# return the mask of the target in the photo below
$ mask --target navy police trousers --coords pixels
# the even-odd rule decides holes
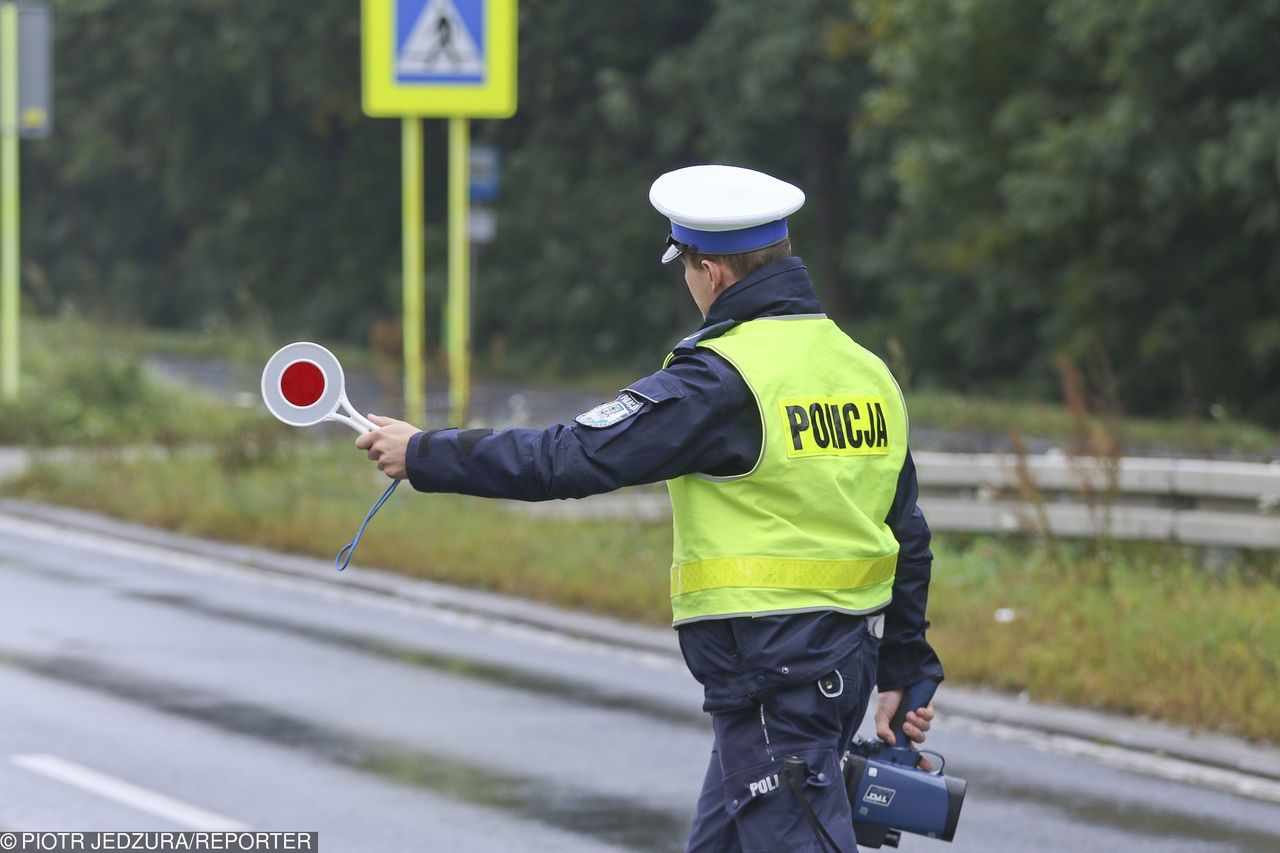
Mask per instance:
[[[712,714],[715,742],[688,843],[688,853],[783,853],[818,853],[824,849],[782,774],[784,757],[800,755],[809,770],[802,790],[819,821],[843,851],[856,852],[851,810],[839,764],[864,716],[876,676],[878,643],[867,635],[853,654],[834,671],[813,681],[790,686],[762,699],[752,708]]]

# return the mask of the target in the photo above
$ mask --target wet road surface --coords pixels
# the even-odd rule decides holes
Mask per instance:
[[[525,620],[520,603],[434,588],[429,596],[403,596],[361,584],[376,574],[355,566],[339,578],[323,562],[292,559],[286,567],[240,565],[243,551],[204,548],[203,554],[0,515],[0,827],[20,830],[217,828],[319,831],[323,850],[582,851],[680,849],[711,746],[698,687],[685,672],[670,634],[619,629],[612,641],[586,635],[571,616],[549,627],[546,607]],[[923,851],[1280,851],[1280,805],[1124,771],[985,734],[981,727],[942,717],[928,745],[947,756],[949,773],[969,779],[970,792],[954,844],[907,836],[901,849]]]

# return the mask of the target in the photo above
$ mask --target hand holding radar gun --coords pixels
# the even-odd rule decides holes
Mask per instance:
[[[377,426],[356,412],[346,396],[343,370],[337,358],[323,346],[309,342],[294,342],[279,349],[268,361],[262,373],[261,392],[266,408],[281,422],[296,427],[310,427],[326,421],[342,423],[362,434],[376,430]],[[341,572],[348,566],[365,529],[374,515],[389,498],[400,483],[394,479],[366,516],[353,539],[335,557],[335,568]]]
[[[951,842],[954,836],[967,787],[966,780],[942,775],[945,760],[936,753],[928,752],[938,766],[936,772],[919,768],[922,753],[911,746],[904,729],[907,711],[928,706],[939,683],[928,678],[907,688],[890,724],[895,746],[878,739],[868,741],[858,737],[845,756],[843,765],[846,787],[852,808],[855,833],[860,847],[878,848],[884,845],[897,848],[903,831]],[[802,762],[800,780],[804,779]]]

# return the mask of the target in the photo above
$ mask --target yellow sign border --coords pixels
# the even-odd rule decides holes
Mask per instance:
[[[516,58],[517,34],[517,0],[485,0],[485,84],[420,83],[406,84],[397,83],[394,75],[395,43],[393,0],[362,0],[361,42],[362,46],[362,108],[369,117],[439,117],[508,118],[516,112],[517,67]]]

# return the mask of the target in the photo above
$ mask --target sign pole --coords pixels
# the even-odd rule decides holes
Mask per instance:
[[[16,400],[19,387],[19,183],[18,110],[18,9],[15,3],[5,3],[0,6],[0,61],[4,62],[0,74],[0,174],[0,294],[0,394],[6,403]]]
[[[470,393],[470,271],[468,231],[469,185],[469,122],[468,118],[450,117],[448,125],[449,146],[448,223],[448,337],[451,413],[451,424],[461,427],[465,426],[469,415]]]
[[[404,359],[404,387],[405,419],[411,423],[423,426],[425,416],[423,363],[424,347],[424,245],[423,144],[422,120],[416,117],[404,117],[402,121],[402,188],[403,306],[402,330]]]
[[[415,188],[409,187],[410,168],[421,170],[421,117],[448,118],[448,268],[447,307],[442,316],[449,364],[451,421],[460,427],[468,423],[470,403],[470,307],[468,226],[469,190],[469,120],[475,118],[508,118],[517,111],[518,0],[361,0],[362,107],[367,116],[402,118],[404,138],[405,317],[403,323],[406,363],[406,401],[411,421],[422,404],[409,403],[421,394],[420,359],[410,352],[416,341],[419,352],[422,333],[421,283],[411,286],[410,268],[416,276],[422,268],[421,254],[413,255],[422,240],[421,171],[416,172]],[[416,387],[409,389],[410,377],[417,375]],[[409,166],[411,147],[415,164]],[[411,197],[418,206],[410,211]],[[409,237],[411,224],[417,233]]]

